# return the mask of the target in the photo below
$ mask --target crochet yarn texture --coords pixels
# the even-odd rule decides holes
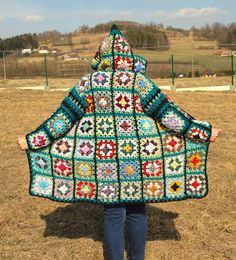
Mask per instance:
[[[98,52],[92,62],[92,68],[96,71],[81,78],[71,89],[55,112],[35,130],[26,135],[28,146],[27,154],[29,162],[31,179],[29,189],[31,195],[48,198],[56,201],[69,202],[75,202],[84,201],[103,204],[126,202],[161,202],[181,200],[189,198],[201,198],[207,195],[208,191],[206,168],[207,155],[212,126],[207,122],[197,120],[184,111],[165,95],[145,74],[147,63],[144,58],[134,55],[130,46],[118,28],[114,24],[109,35],[101,44]]]

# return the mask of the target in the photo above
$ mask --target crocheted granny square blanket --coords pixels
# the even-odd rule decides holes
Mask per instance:
[[[109,35],[101,44],[92,62],[94,72],[81,78],[71,89],[55,112],[37,128],[25,136],[29,147],[27,151],[30,170],[30,185],[29,190],[31,195],[48,198],[52,200],[64,202],[75,202],[84,201],[102,204],[108,204],[124,202],[161,202],[181,200],[192,198],[201,198],[207,195],[208,191],[206,168],[208,147],[211,134],[211,123],[197,120],[182,109],[163,93],[158,86],[145,75],[147,63],[145,59],[133,54],[131,47],[118,29],[114,24]]]

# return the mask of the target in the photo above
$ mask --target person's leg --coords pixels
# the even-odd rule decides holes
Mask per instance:
[[[128,227],[128,260],[144,260],[145,250],[146,241],[147,237],[147,219],[146,212],[145,203],[131,203],[126,205],[126,216]]]
[[[124,258],[124,227],[126,215],[126,209],[125,204],[120,203],[122,204],[108,205],[104,205],[104,245],[106,254],[106,260],[123,260]]]

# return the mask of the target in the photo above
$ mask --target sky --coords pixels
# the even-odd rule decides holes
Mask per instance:
[[[160,23],[180,28],[189,28],[194,25],[198,27],[209,23],[218,22],[226,24],[236,22],[236,0],[144,0],[120,0],[116,1],[108,0],[33,0],[0,0],[0,38],[5,38],[24,33],[37,33],[54,29],[63,33],[68,32],[72,32],[83,24],[91,26],[113,20],[122,20],[133,21],[141,23],[147,23],[151,22]]]

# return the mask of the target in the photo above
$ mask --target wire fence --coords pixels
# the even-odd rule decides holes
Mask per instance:
[[[136,50],[135,53],[145,57],[148,61],[147,74],[150,78],[159,80],[161,84],[177,87],[195,86],[199,84],[205,84],[206,86],[229,85],[234,86],[235,66],[235,53],[232,51],[225,52],[224,55],[217,53],[213,54],[207,49],[200,52],[195,52],[192,50],[186,50],[186,52],[170,51],[159,51],[144,49],[142,50]],[[82,56],[80,56],[76,53],[66,55],[52,54],[34,54],[11,51],[0,51],[0,79],[37,79],[43,81],[44,86],[49,86],[52,80],[60,78],[73,78],[78,79],[87,73],[92,71],[90,64],[92,56],[89,52]],[[201,80],[196,80],[201,78]]]

